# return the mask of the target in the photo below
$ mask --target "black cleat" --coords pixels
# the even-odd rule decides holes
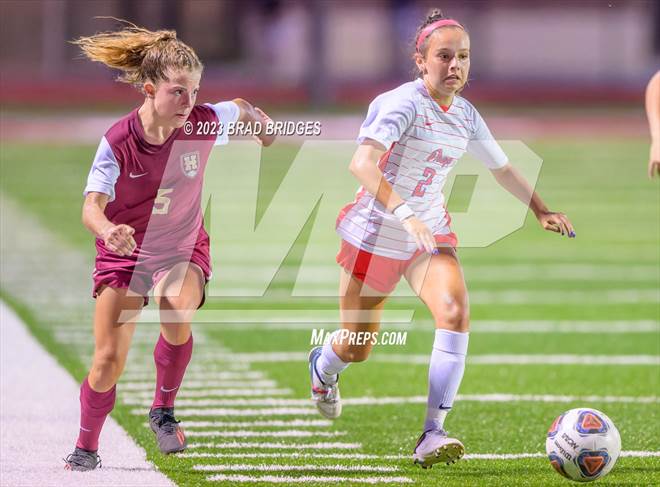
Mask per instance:
[[[173,408],[155,408],[150,411],[149,415],[150,425],[155,434],[159,448],[164,454],[176,453],[185,450],[187,445],[187,441],[183,431],[178,425],[179,421],[176,420],[173,413]]]
[[[101,468],[101,460],[96,451],[90,451],[76,447],[73,453],[70,454],[64,459],[65,463],[65,469],[75,471],[90,471],[96,469],[97,467]]]

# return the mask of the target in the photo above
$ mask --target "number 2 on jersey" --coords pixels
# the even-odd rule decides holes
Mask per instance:
[[[169,208],[171,202],[171,198],[166,196],[172,192],[173,192],[173,188],[159,188],[154,203],[152,214],[168,214]]]
[[[431,184],[436,174],[436,170],[431,167],[425,167],[423,174],[425,178],[419,181],[412,194],[412,196],[420,197],[424,196],[426,190],[425,186],[427,186]]]

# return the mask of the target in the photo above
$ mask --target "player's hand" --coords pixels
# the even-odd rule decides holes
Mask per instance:
[[[654,176],[659,175],[660,177],[660,159],[656,160],[651,159],[650,161],[649,159],[648,170],[648,175],[651,180]]]
[[[268,125],[273,123],[272,119],[263,111],[259,107],[254,107],[254,110],[261,123],[264,131]],[[259,139],[264,146],[269,146],[275,141],[276,137],[274,134],[270,135],[266,135],[266,133],[262,131],[263,132],[259,135]]]
[[[648,175],[651,179],[655,176],[660,174],[660,141],[653,141],[651,145],[650,152],[648,167]]]
[[[136,247],[136,243],[132,235],[134,234],[135,229],[125,224],[111,226],[104,230],[101,236],[106,247],[111,251],[123,256],[128,256],[132,255]]]
[[[545,212],[537,216],[539,222],[544,229],[558,233],[562,235],[566,235],[570,238],[574,238],[576,235],[573,227],[569,219],[563,213]]]
[[[402,224],[404,228],[414,239],[419,250],[424,250],[429,253],[436,253],[436,245],[434,237],[429,227],[415,216],[412,216],[402,221]]]

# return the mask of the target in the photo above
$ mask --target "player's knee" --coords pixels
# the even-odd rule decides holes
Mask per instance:
[[[109,348],[105,349],[97,350],[94,355],[93,366],[97,373],[105,377],[118,377],[120,375],[125,361],[117,349]]]
[[[440,295],[440,305],[435,313],[435,317],[436,325],[456,331],[467,331],[469,319],[469,310],[466,297],[447,292]]]
[[[186,323],[190,323],[198,306],[201,299],[195,296],[169,296],[165,297],[162,297],[160,302],[161,322],[166,323],[174,323],[179,324]]]
[[[161,297],[160,306],[161,310],[169,310],[183,314],[194,312],[197,308],[202,297],[192,294],[187,295],[171,296],[165,296]]]

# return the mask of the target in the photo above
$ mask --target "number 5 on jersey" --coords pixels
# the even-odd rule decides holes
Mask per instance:
[[[168,213],[171,200],[167,195],[173,192],[173,188],[159,188],[154,203],[152,214],[157,214],[162,215]]]
[[[425,167],[423,174],[425,178],[419,181],[412,194],[412,196],[423,197],[427,188],[425,187],[431,184],[436,174],[436,170],[431,167]]]

